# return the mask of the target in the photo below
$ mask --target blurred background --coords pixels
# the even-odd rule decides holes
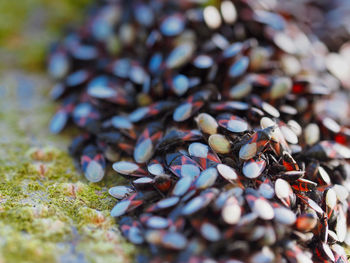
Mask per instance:
[[[67,26],[81,21],[84,14],[83,10],[86,9],[87,5],[93,1],[89,0],[62,0],[58,1],[44,0],[23,0],[19,1],[3,0],[0,3],[0,12],[1,16],[0,27],[0,55],[1,59],[0,66],[3,68],[8,68],[12,66],[20,66],[32,71],[42,69],[44,57],[49,44],[61,34]]]

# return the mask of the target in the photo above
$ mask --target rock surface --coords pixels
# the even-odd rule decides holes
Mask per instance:
[[[112,180],[113,174],[103,182],[99,184],[88,183],[84,178],[75,168],[70,157],[66,152],[68,139],[74,131],[67,131],[65,135],[59,136],[51,136],[46,128],[55,106],[49,99],[46,93],[49,83],[43,76],[31,75],[27,73],[10,71],[0,73],[0,179],[0,262],[128,262],[133,252],[134,248],[123,240],[115,222],[108,214],[114,202],[107,192],[108,180]]]
[[[23,262],[70,262],[129,262],[135,248],[124,241],[114,220],[109,216],[109,212],[115,201],[108,195],[107,190],[110,185],[108,181],[115,180],[115,175],[108,176],[101,184],[90,184],[76,168],[67,152],[67,147],[74,130],[70,130],[59,136],[52,136],[48,130],[48,123],[57,106],[51,101],[48,94],[52,84],[43,73],[38,73],[44,66],[43,58],[50,42],[54,41],[63,24],[76,21],[84,13],[80,10],[90,0],[64,1],[33,0],[16,2],[18,1],[0,1],[0,13],[7,15],[0,21],[0,263]]]

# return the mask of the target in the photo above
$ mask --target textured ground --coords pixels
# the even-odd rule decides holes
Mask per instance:
[[[0,262],[127,262],[134,249],[122,240],[120,233],[114,221],[109,215],[109,211],[114,202],[108,195],[106,186],[112,184],[116,175],[110,174],[107,181],[98,184],[88,183],[75,168],[70,158],[66,152],[66,148],[70,135],[73,131],[67,131],[65,135],[59,136],[51,136],[47,130],[47,123],[55,107],[46,95],[49,84],[44,78],[17,72],[2,72],[0,76],[0,213]]]
[[[109,215],[109,210],[115,201],[107,195],[107,187],[115,183],[116,175],[110,174],[106,180],[99,184],[88,183],[76,169],[67,153],[67,146],[74,131],[68,130],[63,135],[55,136],[49,134],[47,126],[56,106],[48,97],[49,90],[52,85],[42,71],[43,59],[47,45],[57,37],[61,25],[71,21],[79,20],[78,14],[89,0],[67,1],[26,0],[20,1],[2,0],[0,4],[0,11],[2,18],[0,22],[0,263],[25,262],[129,262],[134,250],[134,248],[123,240],[115,222]]]

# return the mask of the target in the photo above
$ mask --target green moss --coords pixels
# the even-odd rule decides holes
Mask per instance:
[[[16,257],[16,262],[27,262],[26,255],[38,255],[38,262],[49,260],[53,263],[57,256],[56,245],[61,242],[69,242],[74,238],[72,228],[77,230],[81,239],[78,246],[80,251],[87,254],[87,261],[92,262],[105,262],[111,260],[118,262],[127,260],[134,251],[132,246],[126,245],[116,228],[115,221],[109,215],[110,209],[115,201],[107,194],[107,188],[101,185],[88,183],[78,174],[74,170],[73,164],[70,157],[64,152],[52,147],[48,147],[40,149],[35,147],[24,152],[22,161],[16,165],[1,166],[1,175],[2,181],[0,185],[0,226],[5,225],[10,228],[11,236],[7,236],[5,245],[1,245],[3,240],[0,236],[0,259],[4,258],[5,262],[12,262]],[[14,243],[21,242],[20,248],[23,253],[15,253]],[[41,166],[46,167],[44,174],[39,171]],[[29,237],[27,241],[22,240],[25,236]]]
[[[34,262],[40,263],[51,262],[56,262],[55,250],[57,249],[53,243],[43,242],[35,238],[33,238],[29,235],[24,235],[7,225],[0,222],[0,234],[5,240],[1,248],[0,253],[0,262],[21,262],[25,263]]]
[[[86,262],[129,262],[136,249],[122,238],[114,219],[110,217],[109,212],[116,201],[107,194],[107,188],[116,184],[119,180],[114,173],[107,176],[103,182],[96,184],[87,182],[82,174],[76,171],[72,158],[67,153],[67,142],[71,140],[72,130],[67,130],[64,135],[56,136],[50,135],[47,128],[48,122],[53,113],[54,108],[43,89],[47,87],[46,82],[36,82],[33,98],[29,100],[32,104],[29,108],[22,107],[15,81],[0,71],[0,128],[2,135],[0,139],[0,263],[15,262],[59,262],[63,256],[67,260],[83,257]]]

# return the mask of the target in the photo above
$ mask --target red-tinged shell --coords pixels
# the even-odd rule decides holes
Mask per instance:
[[[220,126],[227,130],[231,132],[238,133],[244,132],[247,131],[248,127],[248,123],[240,117],[229,114],[222,114],[217,117],[218,122],[219,126]]]
[[[109,191],[108,191],[110,195],[118,199],[122,199],[126,197],[134,192],[134,189],[130,187],[126,186],[117,186],[110,188]]]
[[[98,182],[102,180],[104,176],[105,172],[106,162],[104,156],[98,150],[98,149],[93,146],[89,145],[91,146],[88,146],[84,149],[83,154],[81,158],[81,166],[86,178],[87,179],[91,182]]]
[[[317,215],[314,213],[305,213],[300,215],[299,215],[296,221],[296,227],[299,231],[308,232],[315,228],[317,224],[318,220]]]
[[[315,254],[316,252],[316,256],[315,259],[319,261],[321,261],[319,260],[327,262],[329,261],[334,262],[335,260],[334,254],[333,253],[331,249],[327,243],[321,243],[316,249]]]
[[[135,131],[135,127],[129,119],[125,116],[115,115],[110,120],[110,125],[115,128],[126,136],[130,137],[131,139],[135,140],[137,139],[137,135]]]
[[[134,150],[134,146],[131,144],[127,142],[119,142],[117,145],[118,148],[130,155],[132,155],[132,154]]]
[[[299,179],[298,179],[291,184],[292,188],[298,191],[303,192],[308,192],[316,189],[317,183],[314,182],[306,179],[301,178]]]
[[[156,147],[158,151],[163,151],[168,149],[176,145],[179,145],[185,142],[196,141],[201,139],[202,137],[202,133],[198,130],[171,129],[171,130],[166,133],[161,139],[157,145]]]
[[[349,145],[350,139],[350,129],[347,127],[341,127],[341,128],[340,132],[335,135],[334,136],[334,141],[340,144],[345,145]]]
[[[303,171],[286,171],[288,172],[284,172],[278,175],[277,176],[291,183],[292,183],[300,179],[304,176],[305,172]]]
[[[243,164],[243,166],[242,171],[245,177],[252,179],[259,177],[264,170],[266,166],[266,163],[264,159],[251,159],[247,161]]]
[[[169,191],[173,184],[173,180],[172,180],[170,175],[164,174],[163,175],[159,175],[154,178],[154,186],[160,191],[165,193]]]
[[[128,216],[124,217],[119,221],[120,228],[123,235],[124,236],[131,242],[134,244],[142,244],[144,241],[142,230],[141,231],[142,227],[139,221],[135,220],[134,220],[130,217],[126,217]]]
[[[99,111],[89,103],[84,102],[75,106],[74,110],[72,113],[73,120],[77,126],[82,127],[87,127],[88,124],[97,120],[101,117]]]
[[[317,182],[321,185],[330,185],[331,181],[330,177],[325,169],[321,166],[319,166],[318,171],[318,178]]]
[[[315,201],[308,197],[300,194],[296,194],[298,197],[300,201],[301,201],[308,206],[314,210],[319,214],[324,214],[324,211],[322,209]]]
[[[153,159],[152,159],[148,162],[147,169],[149,173],[155,176],[160,176],[164,174],[165,174],[165,168],[163,164],[163,161],[161,156],[158,156]]]
[[[277,179],[275,183],[275,191],[276,195],[285,206],[290,207],[291,207],[292,204],[294,199],[295,199],[293,191],[289,183],[286,181],[282,179]]]
[[[232,112],[239,111],[245,111],[249,109],[249,104],[239,101],[229,101],[227,102],[222,102],[214,103],[210,104],[210,109],[214,111],[234,111]]]
[[[125,161],[121,161],[113,164],[113,169],[117,172],[124,175],[134,176],[137,175],[147,175],[147,172],[141,167],[137,164],[132,162]]]
[[[331,188],[329,188],[324,191],[323,195],[325,203],[325,210],[328,218],[331,218],[331,216],[337,204],[337,199],[336,192]]]
[[[287,172],[288,171],[297,171],[299,170],[299,166],[293,158],[288,152],[284,152],[283,155],[283,165]]]
[[[254,133],[248,141],[248,142],[241,147],[239,153],[239,157],[244,160],[247,160],[252,158],[256,155],[263,151],[269,142],[271,138],[271,133],[273,132],[274,128],[275,127],[269,127],[262,130],[260,130]]]
[[[112,103],[123,106],[130,105],[134,103],[133,97],[127,94],[127,92],[121,87],[121,83],[115,83],[112,79],[102,75],[95,78],[90,81],[87,86],[87,92],[89,96],[96,99],[105,100]]]
[[[198,92],[193,95],[188,97],[185,102],[181,104],[174,110],[173,115],[173,120],[176,122],[182,122],[186,120],[192,116],[200,110],[204,105],[205,101],[209,99],[211,92],[208,90],[204,90]]]
[[[348,261],[346,253],[344,249],[341,245],[337,244],[335,244],[331,246],[335,258],[335,262],[338,263],[347,263]]]
[[[97,137],[98,143],[102,143],[106,144],[112,148],[113,149],[118,151],[122,151],[128,154],[132,154],[134,149],[134,142],[124,136],[120,133],[116,131],[111,131],[107,132],[103,132],[99,133]]]
[[[178,177],[182,177],[189,176],[192,178],[196,178],[200,173],[201,169],[196,162],[189,157],[179,152],[175,152],[177,153],[170,153],[166,155],[166,162],[169,169],[172,173]]]
[[[192,159],[196,161],[201,167],[202,169],[206,169],[221,163],[221,161],[217,155],[208,145],[197,142],[189,144],[188,152]]]
[[[160,101],[155,103],[148,106],[137,108],[136,110],[129,114],[129,120],[134,123],[136,123],[142,121],[146,119],[155,117],[163,113],[168,110],[172,109],[176,104],[174,102],[168,101]]]
[[[318,170],[319,164],[318,162],[311,162],[311,164],[310,162],[306,168],[305,172],[305,176],[310,180],[315,180],[317,177]]]
[[[148,162],[153,155],[155,151],[155,147],[157,143],[162,137],[163,135],[162,126],[160,123],[156,122],[157,123],[152,123],[148,125],[138,138],[135,146],[133,155],[134,159],[137,163],[144,163]]]

